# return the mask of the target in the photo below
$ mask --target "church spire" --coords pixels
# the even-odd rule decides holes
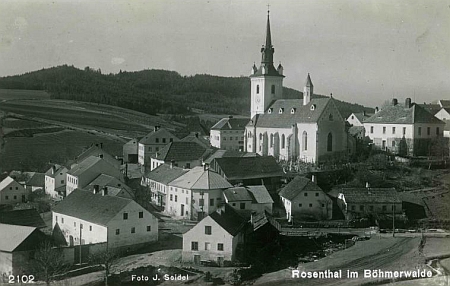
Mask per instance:
[[[269,10],[268,12],[267,18],[266,35],[266,39],[265,44],[262,48],[261,50],[262,54],[262,64],[269,64],[273,65],[273,59],[274,49],[272,45],[271,34],[270,25],[270,21]]]

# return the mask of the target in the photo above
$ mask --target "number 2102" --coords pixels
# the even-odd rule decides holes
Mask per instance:
[[[17,283],[34,283],[34,275],[19,275],[15,276],[13,275],[9,275],[9,279],[8,283],[12,284]]]

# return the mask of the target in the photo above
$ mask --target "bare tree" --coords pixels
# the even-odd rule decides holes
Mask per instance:
[[[110,273],[111,268],[118,260],[121,256],[119,251],[112,249],[107,248],[104,251],[98,252],[94,254],[89,257],[89,261],[94,264],[102,265],[104,267],[105,271],[105,285],[107,286],[108,284],[108,277]]]
[[[40,247],[35,253],[33,262],[34,262],[35,269],[38,277],[46,282],[47,286],[57,275],[65,274],[69,268],[69,264],[65,263],[63,254],[61,250],[52,246],[51,242],[43,242]]]

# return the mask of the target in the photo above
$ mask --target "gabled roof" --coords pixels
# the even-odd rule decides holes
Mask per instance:
[[[437,118],[427,110],[417,104],[414,104],[410,107],[404,107],[406,105],[398,104],[396,105],[391,105],[387,106],[383,109],[364,121],[364,123],[379,123],[402,124],[427,123],[438,124],[443,122]]]
[[[74,217],[91,222],[96,224],[105,225],[121,211],[125,207],[132,202],[132,200],[114,196],[101,196],[96,195],[91,192],[79,189],[77,189],[69,194],[64,200],[59,202],[52,210],[54,212]]]
[[[352,113],[349,117],[352,115],[353,115],[362,123],[368,118],[369,118],[374,114],[370,114],[370,115],[366,113],[362,112],[357,112],[359,113]]]
[[[162,164],[156,168],[152,171],[149,172],[145,174],[145,178],[167,185],[168,184],[177,178],[181,176],[189,171],[189,169],[184,169],[179,167],[173,166],[171,168],[170,164]]]
[[[439,100],[440,105],[441,107],[445,107],[450,108],[450,100]]]
[[[270,114],[266,110],[264,114],[259,114],[256,119],[254,116],[247,126],[267,127],[276,128],[291,128],[292,125],[298,123],[316,123],[319,119],[326,108],[334,99],[330,98],[313,98],[307,105],[303,105],[303,99],[281,99],[277,100],[268,108],[272,110]],[[283,113],[279,113],[280,108],[284,109]],[[291,111],[294,107],[295,112],[292,115]]]
[[[259,156],[257,157],[235,157],[217,158],[213,160],[212,166],[218,165],[228,180],[243,179],[253,179],[260,178],[275,177],[282,176],[283,172],[281,168],[277,163],[274,157],[270,156]]]
[[[116,178],[112,176],[105,174],[100,174],[99,176],[95,178],[92,182],[89,183],[90,186],[98,185],[102,187],[106,186],[115,187],[122,187],[130,189],[130,188],[123,183],[123,182]]]
[[[195,142],[189,142],[180,141],[176,142],[172,142],[168,144],[159,151],[154,157],[159,160],[163,160],[165,162],[169,162],[173,160],[176,162],[187,161],[192,161],[201,159],[207,150],[206,148]]]
[[[72,169],[66,173],[78,177],[86,173],[99,173],[98,168],[98,166],[100,166],[103,164],[109,167],[112,174],[113,173],[118,178],[122,180],[123,176],[119,169],[112,165],[107,161],[99,157],[96,157],[92,156],[85,159],[78,164],[74,165]]]
[[[33,233],[37,229],[34,227],[14,225],[4,224],[0,224],[0,251],[11,252],[13,251]]]
[[[259,204],[274,203],[274,202],[267,189],[264,185],[256,185],[254,186],[248,186],[246,187],[247,189],[252,195],[254,199],[254,203],[255,202]]]
[[[363,187],[359,188],[344,188],[338,189],[338,193],[343,193],[347,203],[397,203],[401,202],[400,197],[395,189],[396,188],[368,188]]]
[[[69,170],[66,167],[58,164],[56,164],[51,167],[51,168],[46,171],[45,175],[53,178],[59,173],[63,172],[67,172]],[[53,173],[53,167],[55,168]]]
[[[6,187],[13,182],[14,182],[14,179],[9,176],[7,176],[4,180],[0,182],[0,191],[1,191]]]
[[[45,223],[39,214],[35,209],[26,209],[22,210],[19,210],[0,212],[0,224],[7,224],[36,227],[39,228],[46,227]]]
[[[220,189],[224,189],[232,187],[232,185],[220,175],[208,169],[206,171],[201,165],[190,170],[186,173],[169,183],[169,185],[186,189],[205,190]]]
[[[231,188],[224,190],[224,195],[228,202],[248,201],[252,201],[252,197],[248,191],[245,187],[235,187]]]
[[[45,186],[45,174],[43,173],[33,172],[33,173],[30,178],[26,181],[26,185],[28,186],[43,187]]]
[[[191,132],[190,134],[180,140],[180,141],[187,142],[194,142],[206,148],[210,148],[210,142],[208,139],[201,135],[195,132]]]
[[[212,219],[218,224],[226,231],[233,236],[235,236],[241,231],[242,231],[247,222],[248,221],[241,216],[229,205],[225,204],[224,207],[220,208],[214,212],[209,215],[211,219]]]
[[[163,128],[160,128],[156,130],[158,131],[152,131],[142,138],[139,142],[139,143],[144,144],[152,144],[154,143],[153,139],[156,137],[161,136],[169,136],[174,138],[173,142],[174,141],[178,141],[179,139],[169,131],[167,129]]]
[[[289,200],[293,200],[296,197],[302,192],[305,191],[309,191],[322,192],[322,189],[316,184],[310,180],[304,177],[300,176],[296,176],[293,180],[286,185],[280,192],[279,195]]]
[[[223,118],[216,123],[212,128],[211,126],[211,130],[245,130],[245,127],[248,123],[250,119],[248,118],[239,118],[230,117],[226,118]]]
[[[97,145],[93,145],[87,149],[78,156],[75,160],[75,164],[79,163],[86,159],[87,158],[92,156],[96,156],[98,157],[101,155],[106,161],[114,166],[120,166],[120,162],[113,157],[113,156],[108,153],[102,148]]]
[[[215,150],[209,157],[204,160],[204,163],[208,163],[209,164],[216,158],[235,157],[255,157],[260,156],[256,153],[250,152],[241,152],[233,150],[227,150],[217,149],[219,150]]]

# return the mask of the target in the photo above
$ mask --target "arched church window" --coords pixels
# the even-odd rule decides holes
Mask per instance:
[[[307,137],[307,133],[305,130],[302,135],[302,139],[303,149],[305,152],[308,148],[307,143],[308,139],[307,141],[308,138]]]
[[[282,134],[281,141],[281,148],[285,148],[285,136],[286,135]]]
[[[274,136],[272,133],[270,136],[270,147],[273,147],[274,140]]]
[[[333,121],[333,115],[331,113],[329,116],[329,121]]]
[[[262,140],[263,139],[263,135],[264,134],[260,133],[259,138],[259,140]]]
[[[275,94],[275,85],[272,85],[271,88],[271,93],[274,94]]]
[[[256,87],[256,93],[259,94],[260,88],[258,84]]]
[[[330,132],[327,137],[327,151],[329,152],[333,151],[333,137],[331,132]]]

